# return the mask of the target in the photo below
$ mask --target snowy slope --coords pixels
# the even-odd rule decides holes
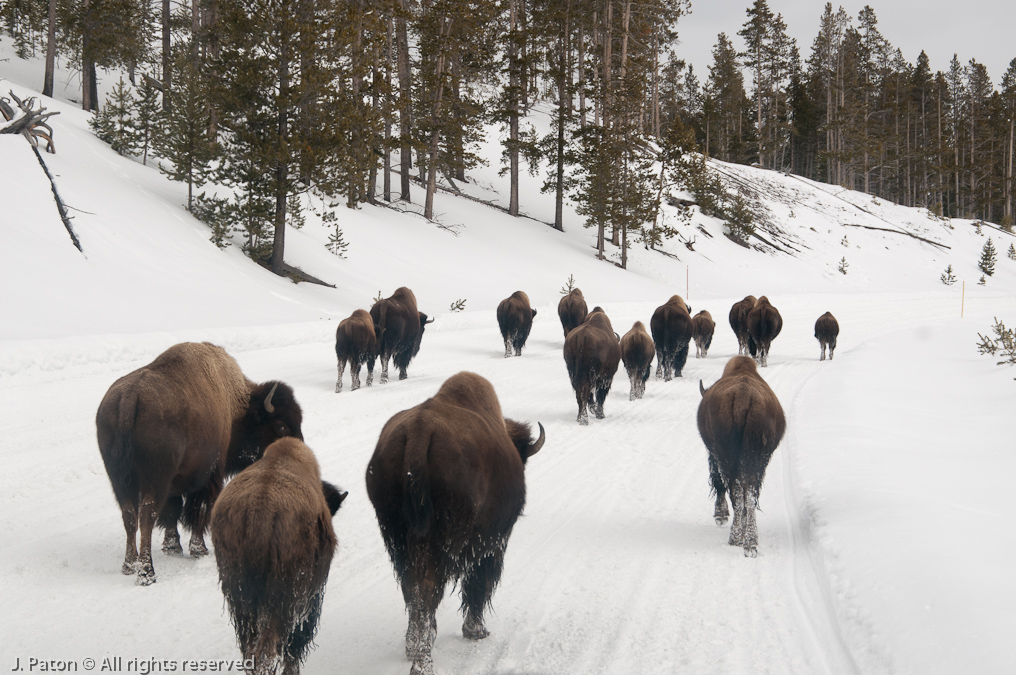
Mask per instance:
[[[1016,324],[1016,263],[1003,256],[1013,238],[986,225],[980,236],[969,221],[943,221],[860,194],[746,167],[716,165],[754,191],[772,217],[762,235],[788,252],[744,249],[723,238],[721,223],[697,215],[694,252],[672,240],[667,256],[633,247],[629,272],[593,259],[592,233],[569,211],[564,234],[546,227],[553,203],[538,193],[540,179],[526,177],[522,208],[537,220],[517,219],[464,199],[438,194],[439,225],[388,209],[339,210],[350,258],[338,259],[323,248],[327,233],[317,222],[287,234],[287,261],[338,287],[334,289],[275,278],[233,248],[221,252],[182,207],[186,191],[135,161],[119,157],[89,134],[86,117],[71,104],[51,100],[58,154],[45,157],[72,212],[84,255],[69,245],[38,164],[23,139],[0,137],[0,240],[4,319],[0,324],[0,453],[6,464],[0,483],[0,664],[35,658],[233,659],[239,655],[217,585],[214,560],[154,556],[159,583],[142,589],[120,574],[123,529],[94,440],[94,411],[110,383],[180,340],[209,340],[227,347],[252,379],[282,378],[293,385],[305,414],[305,437],[321,462],[323,475],[351,492],[334,522],[340,540],[308,673],[404,673],[405,612],[364,490],[363,473],[381,427],[390,416],[431,396],[449,374],[470,369],[492,380],[507,416],[546,425],[548,445],[527,467],[528,504],[509,545],[504,578],[482,643],[463,640],[454,596],[441,605],[434,657],[439,673],[936,673],[1016,671],[1007,639],[1016,629],[1015,590],[1006,566],[1016,548],[1000,531],[1009,499],[1004,480],[1016,470],[1010,420],[1016,397],[1014,374],[977,355],[973,345],[995,316]],[[737,346],[725,320],[731,304],[748,293],[769,295],[786,322],[764,374],[788,412],[788,433],[769,466],[759,517],[760,558],[747,560],[712,522],[705,453],[695,425],[699,379],[712,383]],[[629,402],[624,372],[616,376],[604,419],[581,428],[563,363],[555,305],[569,273],[622,333],[677,291],[714,315],[718,332],[708,359],[690,359],[682,380],[649,383],[644,401]],[[414,288],[422,310],[436,316],[407,380],[335,395],[333,338],[336,321],[402,284]],[[540,311],[523,358],[505,360],[493,312],[498,301],[521,287]],[[830,309],[843,327],[835,360],[819,363],[813,321]],[[0,91],[30,94],[34,73],[14,59],[0,66]],[[504,180],[489,166],[462,190],[504,203]],[[996,275],[982,288],[974,265],[987,235],[1001,252]],[[967,284],[945,287],[937,279],[948,263]],[[466,312],[445,311],[459,298],[467,299]],[[835,270],[841,256],[851,264],[846,277]],[[483,154],[497,157],[494,138]]]

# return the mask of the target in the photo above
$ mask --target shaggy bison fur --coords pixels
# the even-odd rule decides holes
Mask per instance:
[[[482,616],[501,577],[504,553],[511,531],[525,504],[524,465],[540,449],[546,438],[541,424],[539,438],[533,442],[528,425],[504,418],[492,385],[480,375],[464,372],[450,377],[433,397],[418,405],[393,416],[384,426],[367,469],[366,486],[409,613],[406,643],[406,656],[413,660],[412,673],[433,674],[432,648],[436,634],[436,611],[449,581],[458,581],[464,614],[463,635],[469,639],[481,639],[489,635]]]
[[[255,675],[273,675],[279,671],[288,675],[297,675],[316,631],[329,569],[337,541],[331,520],[346,494],[321,480],[319,466],[313,453],[300,439],[288,438],[275,441],[265,450],[264,457],[240,473],[225,487],[212,510],[211,531],[220,583],[244,659],[253,661]]]
[[[705,358],[710,347],[715,329],[715,322],[712,320],[711,315],[708,311],[702,310],[692,318],[693,330],[693,337],[696,347],[696,358]]]
[[[828,357],[831,361],[836,346],[839,329],[838,322],[830,312],[827,312],[819,317],[815,325],[815,337],[819,340],[821,348],[821,353],[820,360],[825,360],[827,346],[828,348]]]
[[[641,321],[636,321],[630,331],[622,337],[620,342],[621,358],[629,378],[631,386],[629,400],[642,399],[645,389],[645,384],[649,377],[656,347]]]
[[[203,540],[211,508],[227,476],[237,473],[259,458],[267,446],[278,438],[293,436],[301,439],[302,412],[289,385],[274,381],[256,385],[244,376],[235,360],[220,347],[207,343],[181,343],[168,349],[149,364],[117,380],[103,397],[96,415],[97,440],[103,461],[122,514],[126,537],[126,550],[122,570],[124,574],[137,574],[137,584],[148,585],[157,581],[151,555],[151,538],[156,519],[165,532],[163,552],[182,553],[177,523],[181,520],[191,531],[189,550],[192,557],[209,553]],[[135,543],[140,528],[140,552]]]
[[[709,454],[710,481],[716,494],[714,518],[718,525],[725,523],[728,515],[725,493],[729,491],[734,514],[728,543],[743,547],[745,556],[756,557],[758,540],[755,512],[757,508],[760,490],[769,460],[782,438],[786,428],[784,412],[775,394],[759,374],[755,362],[748,356],[735,356],[727,364],[720,379],[706,391],[699,383],[702,396],[697,415],[698,429]]]
[[[343,376],[347,362],[350,366],[351,382],[351,391],[360,388],[360,370],[362,365],[367,364],[367,386],[371,386],[373,381],[373,371],[377,354],[376,340],[373,321],[369,313],[361,309],[357,309],[347,318],[341,321],[337,327],[335,347],[338,374],[335,389],[336,393],[341,393]]]
[[[745,355],[749,354],[749,336],[747,326],[747,316],[755,304],[756,300],[755,296],[749,295],[732,305],[729,315],[729,322],[738,342],[738,355]]]
[[[595,307],[582,324],[569,332],[564,344],[564,358],[571,383],[575,392],[578,405],[578,423],[588,425],[588,413],[587,406],[592,408],[597,419],[604,419],[603,405],[612,384],[612,380],[617,370],[621,355],[619,340],[607,316],[600,307]]]
[[[559,301],[558,310],[559,317],[561,321],[565,339],[573,329],[582,324],[586,317],[588,312],[588,308],[581,290],[576,288],[566,295]]]
[[[749,349],[751,356],[756,357],[760,366],[767,367],[768,359],[771,343],[779,334],[782,328],[782,319],[777,309],[771,305],[766,296],[761,296],[756,302],[754,308],[748,313],[747,320],[748,333],[750,338]]]
[[[682,370],[686,363],[693,332],[693,326],[689,307],[680,296],[674,295],[664,304],[657,308],[652,317],[650,326],[656,350],[657,361],[656,378],[669,381],[674,377],[681,377]]]
[[[425,326],[433,321],[425,314],[418,311],[416,299],[412,291],[405,287],[400,287],[390,297],[378,301],[371,307],[370,314],[373,321],[378,353],[381,359],[382,371],[380,379],[381,384],[388,383],[388,363],[390,358],[399,369],[399,380],[407,379],[407,369],[409,364],[419,351]]]
[[[498,306],[496,315],[505,346],[505,358],[511,357],[513,349],[515,356],[520,356],[530,333],[534,318],[537,312],[531,308],[527,294],[522,291],[517,291],[503,301]]]

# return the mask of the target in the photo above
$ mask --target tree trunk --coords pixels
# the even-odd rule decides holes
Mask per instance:
[[[411,202],[410,189],[410,174],[412,167],[411,123],[411,110],[412,112],[410,61],[407,23],[408,7],[407,0],[400,0],[400,10],[396,19],[397,60],[400,100],[400,168],[401,190],[400,199],[407,202]]]
[[[163,95],[162,100],[163,110],[168,112],[171,106],[170,97],[172,78],[171,55],[171,7],[170,0],[162,0],[162,75]]]
[[[392,87],[393,53],[394,41],[393,37],[394,29],[394,21],[390,16],[386,22],[386,58],[385,81],[384,126],[384,140],[383,161],[384,167],[383,190],[383,199],[387,202],[391,203],[391,136],[392,126],[391,117],[392,107],[391,103]]]
[[[44,83],[42,93],[45,96],[52,97],[54,88],[55,56],[56,46],[55,41],[56,19],[56,0],[49,0],[48,5],[47,42]]]
[[[290,36],[285,21],[280,31],[279,60],[279,102],[277,139],[278,149],[275,172],[275,201],[274,237],[271,261],[271,271],[277,275],[282,275],[284,268],[284,252],[287,202],[289,190],[287,185],[289,164],[287,157],[289,151],[286,147],[289,133],[289,95],[290,81],[289,64]]]
[[[517,217],[519,212],[519,96],[520,78],[518,56],[518,21],[517,12],[518,0],[509,0],[509,25],[508,48],[509,74],[508,110],[509,120],[509,142],[510,184],[509,215]]]
[[[436,190],[436,180],[438,165],[438,157],[440,134],[440,122],[441,104],[443,95],[444,73],[446,57],[443,50],[447,48],[447,39],[449,35],[452,21],[452,17],[442,17],[442,25],[439,31],[440,50],[436,59],[435,69],[436,79],[431,121],[432,129],[428,159],[428,170],[425,201],[424,217],[429,220],[433,220],[433,201]]]

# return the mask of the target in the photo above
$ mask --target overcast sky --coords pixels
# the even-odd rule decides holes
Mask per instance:
[[[851,17],[856,27],[858,13],[867,4],[873,8],[878,19],[878,29],[893,47],[900,48],[907,62],[914,64],[922,49],[928,54],[932,71],[947,71],[953,53],[966,65],[972,57],[986,66],[995,86],[999,87],[1002,75],[1016,56],[1016,0],[869,0],[865,1],[833,2],[834,13],[841,5]],[[677,55],[693,65],[700,83],[704,84],[718,33],[725,32],[738,50],[744,49],[743,41],[737,35],[747,18],[746,11],[754,0],[692,0],[692,13],[682,18],[678,25],[680,43],[677,47]],[[819,30],[819,20],[824,10],[825,0],[767,0],[773,14],[782,14],[791,37],[795,38],[803,60],[810,56],[812,43]]]

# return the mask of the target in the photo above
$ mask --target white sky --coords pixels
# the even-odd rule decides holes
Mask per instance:
[[[1016,23],[1016,3],[1012,0],[923,0],[919,3],[901,0],[833,1],[834,12],[842,6],[856,23],[857,15],[866,4],[873,8],[878,18],[878,28],[891,45],[901,49],[906,60],[913,64],[923,49],[929,56],[932,71],[946,71],[953,54],[957,54],[964,65],[972,58],[985,65],[996,88],[1009,64],[1016,56],[1016,41],[1012,38]],[[680,41],[676,54],[693,65],[700,82],[704,82],[712,59],[711,52],[719,32],[725,32],[739,50],[744,44],[736,34],[746,20],[746,11],[754,0],[692,0],[692,14],[682,18],[678,26]],[[825,0],[769,0],[768,4],[773,14],[782,14],[790,35],[796,39],[803,59],[810,55],[812,42],[817,34]]]

